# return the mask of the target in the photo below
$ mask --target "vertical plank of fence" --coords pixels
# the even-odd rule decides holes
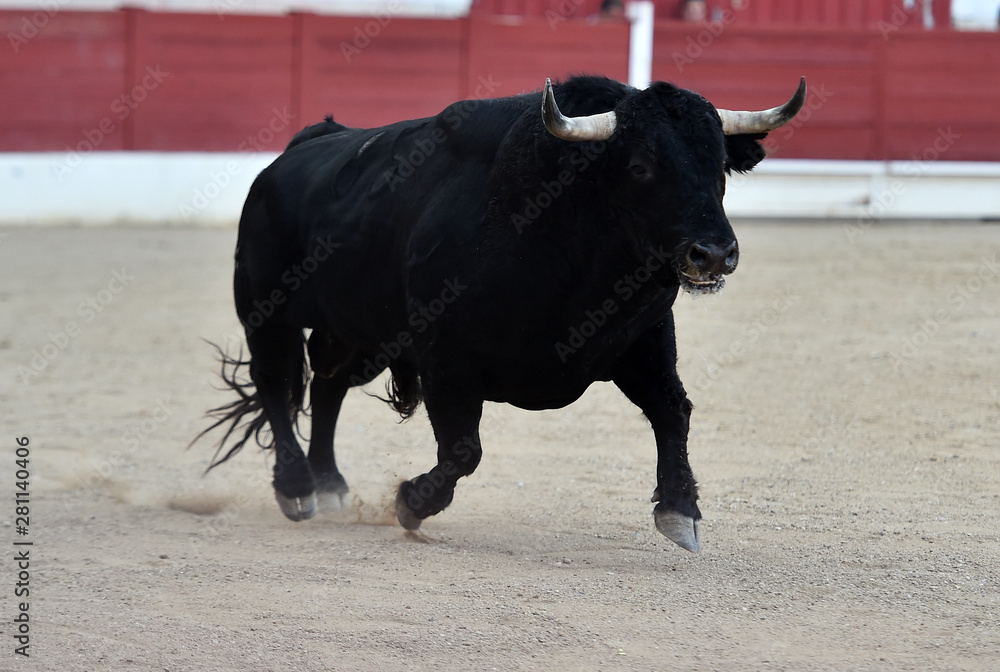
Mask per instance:
[[[124,46],[124,61],[122,87],[123,92],[129,91],[134,84],[137,74],[138,55],[142,47],[141,43],[142,18],[148,14],[147,10],[134,7],[120,10],[124,16],[125,35]],[[136,142],[135,115],[130,114],[127,118],[122,121],[122,149],[129,150],[138,149]]]
[[[290,108],[297,123],[293,131],[308,124],[303,120],[304,108],[303,92],[305,87],[303,66],[304,58],[304,33],[308,15],[303,12],[292,12],[291,51],[290,78]]]
[[[872,140],[872,145],[866,158],[876,160],[884,160],[888,158],[887,151],[888,139],[886,134],[890,131],[887,127],[887,100],[888,60],[887,56],[888,42],[888,37],[877,31],[871,31],[870,39],[874,41],[875,64],[874,73],[874,84],[872,88],[874,99],[874,132]]]

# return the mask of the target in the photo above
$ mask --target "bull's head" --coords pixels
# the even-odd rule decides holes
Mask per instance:
[[[690,291],[699,293],[719,291],[724,285],[724,276],[735,271],[739,256],[737,240],[722,207],[726,175],[731,170],[748,171],[765,157],[759,141],[768,133],[789,122],[801,108],[807,95],[804,76],[794,96],[780,107],[754,112],[716,109],[701,96],[661,81],[644,90],[631,90],[611,111],[587,116],[570,117],[563,115],[556,103],[551,82],[547,80],[542,100],[542,116],[547,132],[563,140],[577,142],[608,141],[609,169],[615,200],[624,204],[621,214],[622,225],[635,227],[633,234],[644,245],[668,244],[673,254],[673,282]]]

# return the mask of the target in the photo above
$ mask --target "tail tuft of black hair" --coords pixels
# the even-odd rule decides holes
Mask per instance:
[[[402,420],[409,419],[419,406],[422,400],[422,394],[420,382],[416,367],[406,362],[398,361],[390,366],[391,377],[386,384],[386,390],[387,398],[381,399],[390,405],[400,415]]]
[[[242,346],[237,357],[232,357],[216,344],[209,343],[216,351],[221,366],[220,375],[226,389],[236,393],[237,399],[209,410],[206,415],[215,421],[192,440],[188,448],[206,435],[220,427],[225,427],[225,433],[217,445],[215,453],[206,472],[228,460],[241,450],[252,439],[262,448],[272,448],[273,442],[261,398],[249,374],[251,359],[243,359]],[[305,392],[308,382],[308,365],[304,359],[304,340],[302,357],[303,375],[293,381],[290,408],[291,417],[297,422],[299,414],[306,411],[304,404]],[[236,441],[227,447],[232,438]]]

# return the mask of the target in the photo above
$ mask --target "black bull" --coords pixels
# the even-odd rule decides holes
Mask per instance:
[[[344,504],[348,489],[332,452],[336,421],[346,391],[391,370],[387,401],[406,418],[423,400],[437,440],[437,464],[426,473],[399,485],[395,511],[402,526],[410,530],[451,504],[457,480],[474,472],[482,453],[478,430],[484,401],[507,402],[526,409],[560,408],[578,399],[593,381],[613,381],[652,423],[657,450],[654,520],[661,533],[688,550],[699,550],[697,488],[686,454],[691,405],[677,374],[672,305],[679,290],[717,292],[738,262],[736,239],[722,207],[726,172],[749,170],[765,156],[758,141],[801,109],[805,87],[781,108],[752,113],[718,110],[697,94],[661,82],[641,91],[604,78],[577,77],[542,93],[453,104],[437,116],[373,129],[351,129],[328,120],[299,132],[282,155],[256,178],[243,209],[235,257],[235,303],[251,351],[248,362],[223,357],[223,377],[240,398],[211,412],[227,431],[212,466],[230,457],[252,438],[275,449],[274,488],[283,513],[295,521]],[[312,412],[311,439],[307,458],[295,436],[308,385]],[[236,373],[249,364],[249,381]],[[232,436],[236,442],[218,459]]]

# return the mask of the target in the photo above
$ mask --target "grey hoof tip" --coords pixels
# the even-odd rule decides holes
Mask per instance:
[[[395,506],[395,510],[398,521],[403,528],[410,531],[418,530],[423,520],[418,518],[404,501],[402,484],[396,495]]]
[[[325,491],[319,490],[316,495],[319,511],[322,513],[332,513],[349,510],[350,506],[347,490],[339,491]]]
[[[318,510],[316,494],[312,493],[304,497],[290,498],[276,492],[276,499],[284,515],[291,520],[297,522],[309,519],[315,516]]]
[[[656,527],[663,535],[683,548],[691,552],[699,552],[701,548],[700,536],[699,532],[700,522],[689,517],[673,511],[663,512],[654,511],[654,519]]]

